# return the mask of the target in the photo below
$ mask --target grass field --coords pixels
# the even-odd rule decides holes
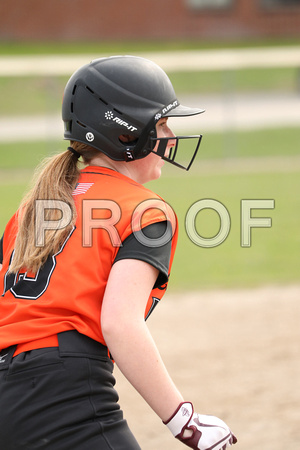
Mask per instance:
[[[71,42],[21,42],[0,42],[0,55],[20,55],[29,54],[33,55],[58,54],[76,54],[101,53],[108,54],[129,52],[150,51],[169,51],[174,50],[197,49],[232,48],[262,47],[287,46],[299,45],[299,39],[295,38],[284,38],[260,39],[254,38],[252,39],[245,39],[235,40],[231,42],[229,40],[223,41],[197,39],[189,40],[156,40],[110,41],[103,40],[92,42],[87,41]]]
[[[191,173],[181,178],[167,177],[161,179],[158,191],[176,210],[179,218],[180,236],[172,277],[172,288],[192,290],[198,287],[232,286],[241,287],[272,283],[285,283],[299,280],[299,246],[300,200],[298,195],[300,184],[300,169],[294,173],[282,173],[212,174],[199,175]],[[224,204],[230,215],[231,228],[227,239],[219,246],[212,248],[206,248],[195,245],[188,236],[185,227],[185,219],[189,208],[193,203],[206,198],[213,199]],[[252,229],[252,244],[250,248],[242,247],[240,243],[241,225],[241,199],[275,199],[275,209],[253,210],[252,217],[272,217],[272,228]],[[202,210],[196,218],[196,228],[200,236],[210,238],[216,235],[220,227],[220,218],[214,210]]]

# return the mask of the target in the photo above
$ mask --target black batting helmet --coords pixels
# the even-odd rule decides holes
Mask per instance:
[[[166,74],[158,65],[144,58],[133,56],[114,56],[94,60],[76,71],[69,80],[66,86],[63,99],[62,114],[65,128],[64,139],[86,143],[105,154],[112,159],[129,161],[144,158],[153,150],[157,141],[155,127],[158,120],[163,117],[187,116],[201,114],[204,110],[182,106],[177,99],[171,82]],[[172,156],[165,157],[164,153],[167,143],[162,141],[159,146],[158,155],[178,166],[174,160],[179,139],[192,136],[181,136],[177,138],[176,149]],[[133,141],[124,143],[120,138],[121,134],[133,136]],[[201,136],[193,136],[199,139],[195,153],[200,145]]]

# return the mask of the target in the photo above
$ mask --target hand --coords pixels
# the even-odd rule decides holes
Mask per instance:
[[[194,413],[193,405],[189,402],[185,402],[180,404],[172,417],[165,423],[175,437],[189,447],[196,450],[226,450],[229,445],[236,444],[237,440],[228,427],[222,420],[216,417],[207,415],[202,415]]]

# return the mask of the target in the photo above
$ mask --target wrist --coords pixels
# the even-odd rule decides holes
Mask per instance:
[[[166,421],[162,422],[168,427],[171,432],[175,437],[185,431],[186,427],[193,416],[194,410],[193,406],[191,402],[181,402],[171,417]],[[191,435],[190,431],[189,433],[185,433],[187,437]]]
[[[202,415],[194,413],[194,409],[192,403],[188,402],[181,402],[171,417],[167,421],[163,422],[177,439],[192,449],[205,450],[212,449],[219,450],[227,448],[227,445],[235,444],[237,440],[227,425],[220,419],[214,416],[208,415]]]

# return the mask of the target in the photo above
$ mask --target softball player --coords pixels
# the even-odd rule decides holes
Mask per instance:
[[[179,104],[169,78],[157,65],[141,57],[121,56],[95,60],[76,71],[70,79],[65,89],[62,112],[65,127],[64,138],[70,141],[68,149],[46,161],[33,188],[7,225],[0,243],[0,291],[0,442],[3,449],[94,450],[134,450],[140,448],[123,417],[114,385],[113,366],[115,362],[130,382],[157,414],[175,437],[193,449],[225,449],[236,441],[228,426],[218,418],[196,414],[191,403],[183,399],[167,372],[146,325],[145,320],[163,296],[167,286],[177,240],[177,222],[175,214],[163,199],[144,187],[145,183],[159,177],[165,160],[182,168],[177,159],[179,145],[182,139],[196,139],[194,153],[185,168],[189,169],[199,147],[201,136],[175,137],[168,125],[168,117],[200,114],[202,110],[185,107]],[[79,158],[84,162],[80,171]]]

